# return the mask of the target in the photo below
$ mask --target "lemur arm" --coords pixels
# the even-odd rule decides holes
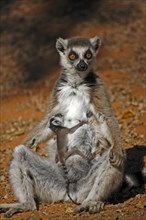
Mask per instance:
[[[76,125],[71,128],[68,128],[68,134],[73,134],[78,128],[87,123],[87,122],[82,121],[80,122]]]
[[[121,155],[122,156],[123,154],[121,137],[120,136],[120,132],[118,124],[113,114],[109,96],[105,89],[105,88],[100,78],[97,78],[97,84],[95,88],[93,90],[91,94],[91,99],[90,108],[94,115],[95,115],[100,112],[101,113],[105,116],[108,130],[109,130],[110,136],[111,136],[112,146],[113,151]]]
[[[32,148],[37,146],[38,144],[48,140],[49,137],[53,135],[53,133],[51,129],[49,127],[50,122],[50,118],[54,115],[58,113],[58,106],[56,101],[52,94],[50,97],[50,99],[49,106],[47,112],[45,116],[32,130],[21,143],[27,147]]]
[[[83,159],[90,161],[95,158],[95,153],[92,154],[92,152],[90,155],[86,155],[80,151],[80,150],[75,147],[74,148],[67,152],[66,152],[65,156],[65,160],[67,160],[70,156],[77,155],[81,156]]]
[[[96,115],[95,116],[97,121],[98,121],[101,133],[102,136],[103,134],[103,138],[100,139],[103,139],[99,141],[101,141],[101,146],[99,146],[99,153],[103,151],[101,150],[104,150],[104,145],[105,147],[106,146],[106,150],[108,145],[108,148],[110,148],[109,160],[112,166],[119,168],[123,166],[125,160],[125,156],[124,154],[122,155],[116,152],[115,153],[114,144],[114,137],[113,137],[110,129],[107,123],[107,119],[108,120],[102,113],[96,113]],[[103,143],[102,145],[102,141],[108,141],[106,142],[109,142],[105,145],[104,142]]]
[[[108,125],[107,122],[108,119],[105,117],[105,115],[99,112],[95,114],[95,117],[97,121],[98,125],[99,126],[102,137],[107,141],[110,148],[113,148],[114,144],[114,140],[111,130]]]

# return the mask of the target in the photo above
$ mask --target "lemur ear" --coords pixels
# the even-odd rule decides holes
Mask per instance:
[[[67,40],[60,38],[58,38],[56,42],[56,47],[57,51],[63,53],[67,47]]]
[[[101,41],[99,37],[98,36],[94,36],[96,37],[90,38],[90,41],[95,51],[97,51],[101,45]]]

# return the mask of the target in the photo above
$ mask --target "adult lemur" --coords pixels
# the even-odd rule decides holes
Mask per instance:
[[[82,121],[87,121],[87,112],[91,111],[95,118],[98,113],[102,113],[107,120],[107,124],[111,134],[113,142],[111,147],[107,148],[103,146],[104,150],[102,154],[98,154],[90,163],[83,158],[77,155],[73,155],[66,160],[66,165],[68,169],[68,177],[72,183],[70,186],[70,193],[73,199],[81,205],[76,208],[76,212],[89,211],[89,213],[94,213],[98,212],[103,208],[105,200],[118,188],[121,183],[123,175],[123,166],[114,166],[110,163],[109,158],[114,155],[118,155],[124,160],[120,135],[119,128],[111,108],[109,97],[101,79],[92,70],[96,55],[100,45],[100,40],[97,36],[93,38],[78,38],[64,39],[60,38],[57,40],[56,47],[60,55],[62,68],[60,77],[57,81],[49,101],[48,112],[44,118],[32,131],[26,138],[23,143],[15,148],[9,170],[12,187],[19,202],[14,204],[4,204],[0,205],[1,211],[6,211],[7,218],[16,212],[20,212],[28,210],[33,210],[37,208],[35,199],[36,197],[43,201],[50,203],[58,201],[69,201],[66,191],[65,181],[61,166],[56,162],[32,152],[29,148],[37,145],[53,136],[53,133],[49,127],[51,116],[61,113],[64,117],[64,126],[70,128]],[[98,148],[98,128],[97,124],[89,120],[89,122],[76,130],[73,134],[68,134],[68,152],[75,146],[86,155]],[[108,131],[102,127],[103,139],[108,140]],[[54,143],[50,145],[50,149],[55,146]],[[103,145],[109,141],[102,141]]]

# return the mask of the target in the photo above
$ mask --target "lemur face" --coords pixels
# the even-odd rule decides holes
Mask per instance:
[[[56,43],[56,47],[60,55],[61,59],[61,63],[63,67],[71,72],[78,73],[86,73],[90,71],[92,67],[93,62],[99,47],[101,43],[100,44],[100,40],[96,35],[96,37],[88,39],[89,38],[74,38],[63,40],[65,39],[59,38]]]
[[[55,132],[56,133],[60,128],[61,127],[63,126],[64,118],[63,120],[63,115],[61,114],[57,114],[51,118],[50,121],[50,126],[51,130]]]

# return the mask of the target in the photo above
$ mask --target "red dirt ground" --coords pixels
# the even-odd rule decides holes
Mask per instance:
[[[42,118],[48,104],[48,97],[55,81],[59,74],[59,69],[57,57],[57,53],[54,48],[56,38],[60,36],[66,37],[75,36],[82,36],[91,37],[97,34],[101,37],[103,43],[98,56],[96,69],[99,73],[109,91],[114,111],[119,123],[123,140],[123,146],[127,153],[130,165],[135,172],[140,168],[146,165],[146,113],[145,109],[146,105],[146,80],[145,69],[146,51],[145,42],[146,4],[144,0],[123,0],[122,3],[112,0],[94,1],[91,8],[87,5],[77,2],[72,4],[65,1],[61,4],[62,1],[48,1],[43,0],[33,1],[21,0],[23,1],[14,0],[14,1],[1,4],[2,8],[1,13],[1,62],[0,75],[1,73],[1,103],[0,114],[1,118],[0,167],[0,203],[11,202],[15,200],[9,184],[8,175],[8,168],[13,150],[16,145],[20,144],[22,140],[34,126],[36,122]],[[19,213],[10,218],[13,220],[59,220],[98,219],[103,220],[107,219],[116,220],[142,220],[146,219],[146,198],[144,186],[140,188],[134,189],[132,194],[124,199],[120,200],[116,204],[108,203],[103,212],[92,215],[85,213],[74,215],[72,209],[76,206],[71,203],[41,204],[38,210],[31,212]],[[41,154],[45,154],[44,148],[40,147],[36,150]],[[60,11],[60,6],[63,14],[58,15],[55,11]],[[0,219],[5,219],[4,214],[0,214]],[[84,0],[83,3],[90,3]]]

